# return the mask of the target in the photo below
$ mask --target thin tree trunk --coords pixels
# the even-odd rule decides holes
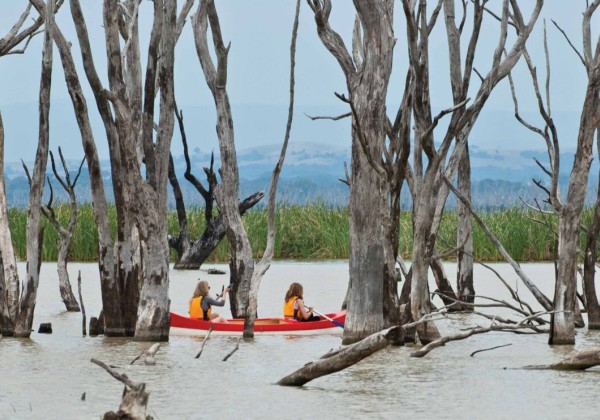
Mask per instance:
[[[209,88],[212,93],[217,111],[217,132],[221,157],[221,171],[222,183],[218,184],[214,173],[207,173],[214,191],[217,202],[225,219],[227,229],[226,233],[230,244],[231,252],[232,275],[235,304],[239,314],[248,317],[248,308],[251,284],[254,268],[250,243],[246,234],[238,208],[239,198],[239,177],[234,139],[233,123],[228,95],[226,90],[228,49],[224,46],[218,17],[213,0],[201,1],[197,11],[193,18],[194,34],[197,53]],[[209,19],[214,47],[218,63],[217,68],[213,63],[208,47],[207,32]]]
[[[41,206],[49,148],[49,123],[50,97],[52,74],[52,55],[53,43],[52,38],[54,7],[54,0],[49,0],[45,13],[44,47],[42,61],[42,69],[39,98],[39,138],[29,198],[29,206],[27,226],[27,272],[22,291],[14,332],[15,337],[30,337],[39,280],[39,274],[41,263],[41,242],[43,231],[40,224]]]
[[[461,200],[458,200],[457,207],[458,222],[457,231],[457,245],[458,249],[457,256],[457,290],[459,299],[468,303],[474,303],[475,293],[473,278],[473,246],[472,225],[471,216],[469,211]],[[460,159],[458,171],[458,183],[457,188],[461,195],[471,202],[471,170],[468,143]],[[472,311],[473,307],[467,305],[463,310]]]
[[[2,296],[0,299],[1,306],[0,323],[3,336],[13,336],[19,299],[19,279],[17,269],[16,259],[12,242],[11,232],[9,227],[4,172],[4,129],[1,114],[0,117],[0,259],[2,262],[2,283],[0,283]]]

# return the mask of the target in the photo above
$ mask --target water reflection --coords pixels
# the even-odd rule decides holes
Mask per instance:
[[[52,322],[54,334],[48,335],[33,333],[31,339],[0,339],[0,418],[99,418],[105,411],[118,409],[123,385],[89,360],[93,357],[112,365],[136,382],[145,382],[150,393],[149,414],[158,419],[235,418],[280,418],[299,412],[303,417],[335,419],[356,418],[447,418],[460,416],[470,418],[597,418],[597,409],[594,404],[600,391],[599,370],[589,373],[522,370],[521,366],[555,363],[571,351],[600,345],[600,331],[578,330],[576,346],[547,346],[547,335],[518,335],[502,332],[475,335],[466,340],[447,343],[423,358],[410,358],[411,347],[390,347],[341,372],[317,379],[301,388],[291,388],[274,385],[279,379],[340,345],[340,337],[335,335],[298,337],[257,336],[255,340],[241,341],[238,351],[226,362],[221,361],[236,345],[237,337],[210,336],[200,358],[194,360],[204,337],[172,337],[168,343],[163,343],[156,356],[157,366],[129,363],[150,345],[120,338],[81,337],[81,313],[65,313],[58,291],[55,264],[43,264],[34,329],[42,322]],[[280,315],[284,295],[291,281],[300,281],[315,308],[327,312],[337,309],[345,295],[348,273],[347,262],[308,263],[276,262],[263,280],[259,297],[259,310],[262,316]],[[188,300],[199,277],[208,280],[217,291],[227,279],[202,272],[172,272],[170,296],[173,311],[186,314]],[[71,277],[82,271],[84,301],[88,318],[98,315],[101,306],[97,264],[70,264]],[[509,299],[506,289],[486,270],[477,268],[476,286],[478,294]],[[476,325],[488,325],[491,321],[475,315],[462,315],[437,322],[443,335]],[[550,264],[525,264],[524,269],[548,295],[552,286],[550,279],[553,268]],[[509,279],[514,278],[508,265],[498,264],[494,267]],[[508,343],[512,346],[470,355],[474,351]],[[533,304],[526,290],[520,290],[522,298]],[[208,403],[209,414],[197,410]],[[496,307],[480,310],[497,314]]]

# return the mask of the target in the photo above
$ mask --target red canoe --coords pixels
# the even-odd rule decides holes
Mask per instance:
[[[343,328],[325,319],[309,322],[300,322],[292,319],[278,318],[256,318],[254,332],[260,334],[299,335],[324,334],[342,334]],[[171,312],[171,317],[170,335],[188,335],[197,336],[206,335],[209,329],[211,324],[215,326],[211,335],[233,335],[243,333],[244,319],[228,319],[228,323],[212,323],[208,321],[186,317]],[[328,317],[339,323],[343,324],[345,320],[346,310],[340,312],[325,314]]]

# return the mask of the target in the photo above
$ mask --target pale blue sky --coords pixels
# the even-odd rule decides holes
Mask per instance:
[[[219,0],[217,4],[225,40],[230,42],[228,89],[233,107],[236,138],[240,149],[279,141],[283,136],[289,88],[289,47],[295,0]],[[296,59],[296,100],[297,110],[292,141],[316,141],[348,148],[350,144],[348,122],[309,122],[302,112],[345,112],[345,106],[336,99],[333,92],[345,92],[345,83],[339,66],[319,40],[310,10],[303,1]],[[555,18],[579,49],[581,44],[581,13],[585,6],[585,0],[547,0],[542,14],[547,20],[552,68],[552,109],[555,114],[564,148],[573,147],[586,81],[583,66],[550,21]],[[37,100],[39,84],[42,35],[31,42],[26,54],[3,57],[0,61],[0,104],[6,131],[6,161],[32,160],[37,142]],[[195,50],[189,21],[176,48],[176,96],[188,122],[192,146],[207,150],[216,149],[213,102],[205,83]],[[497,87],[472,135],[472,143],[484,148],[539,149],[544,145],[515,122],[508,83],[504,82]],[[55,53],[51,117],[51,149],[61,145],[70,159],[82,156],[81,145],[63,77],[59,56]],[[451,105],[445,32],[441,15],[430,41],[431,59],[431,93],[436,111]],[[406,68],[405,30],[404,17],[398,3],[395,21],[396,47],[394,72],[390,86],[388,112],[392,117],[403,85]],[[81,0],[92,40],[97,68],[102,76],[106,73],[100,0]],[[498,22],[488,17],[479,43],[476,68],[485,74],[497,41]],[[349,43],[354,17],[351,0],[334,0],[331,24]],[[0,33],[5,35],[25,7],[26,0],[3,2],[0,6]],[[536,111],[528,74],[521,63],[515,74],[523,111]],[[542,23],[541,19],[528,45],[542,77],[545,73],[542,43]],[[56,20],[67,37],[72,40],[74,57],[80,57],[67,1]],[[149,33],[152,4],[144,0],[141,11],[141,34]],[[96,123],[96,141],[101,154],[106,157],[106,142],[100,125]],[[180,153],[179,138],[173,138],[174,154]],[[88,106],[95,112],[92,96],[88,94]],[[491,0],[489,6],[498,9],[500,0]],[[79,75],[90,92],[82,70]],[[533,1],[525,1],[523,7],[529,9]],[[522,10],[528,17],[530,10]],[[473,80],[474,90],[479,84]]]

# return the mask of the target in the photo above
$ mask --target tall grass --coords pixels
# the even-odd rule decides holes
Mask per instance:
[[[323,205],[280,207],[277,211],[277,232],[275,246],[275,259],[348,259],[348,212],[346,208],[329,208]],[[518,261],[547,261],[553,258],[555,236],[548,227],[530,220],[530,212],[522,209],[509,209],[497,212],[481,214],[482,218],[490,229],[502,243],[512,257]],[[96,261],[98,253],[98,235],[91,205],[82,205],[79,209],[78,221],[74,232],[70,255],[71,261]],[[243,217],[255,257],[260,259],[266,245],[267,223],[265,210],[252,210]],[[27,210],[11,209],[9,213],[9,223],[16,252],[20,260],[25,258]],[[474,230],[473,234],[476,259],[484,261],[498,261],[504,259],[477,224],[473,222]],[[440,228],[438,246],[440,252],[456,247],[456,212],[447,212],[444,217]],[[406,258],[410,260],[412,249],[412,228],[411,213],[401,213],[400,224],[399,252]],[[58,234],[50,224],[43,219],[44,232],[43,259],[49,261],[57,260]],[[187,211],[191,238],[197,238],[205,228],[204,209],[198,208]],[[229,257],[229,245],[224,239],[211,257],[209,261],[227,261]],[[169,234],[178,235],[177,213],[171,212],[168,217]],[[59,220],[66,224],[69,217],[69,206],[57,206],[55,210]],[[112,206],[109,210],[109,221],[114,235],[116,231],[116,211]],[[588,224],[592,213],[586,210],[583,221]],[[556,218],[549,218],[550,226],[556,231]]]

